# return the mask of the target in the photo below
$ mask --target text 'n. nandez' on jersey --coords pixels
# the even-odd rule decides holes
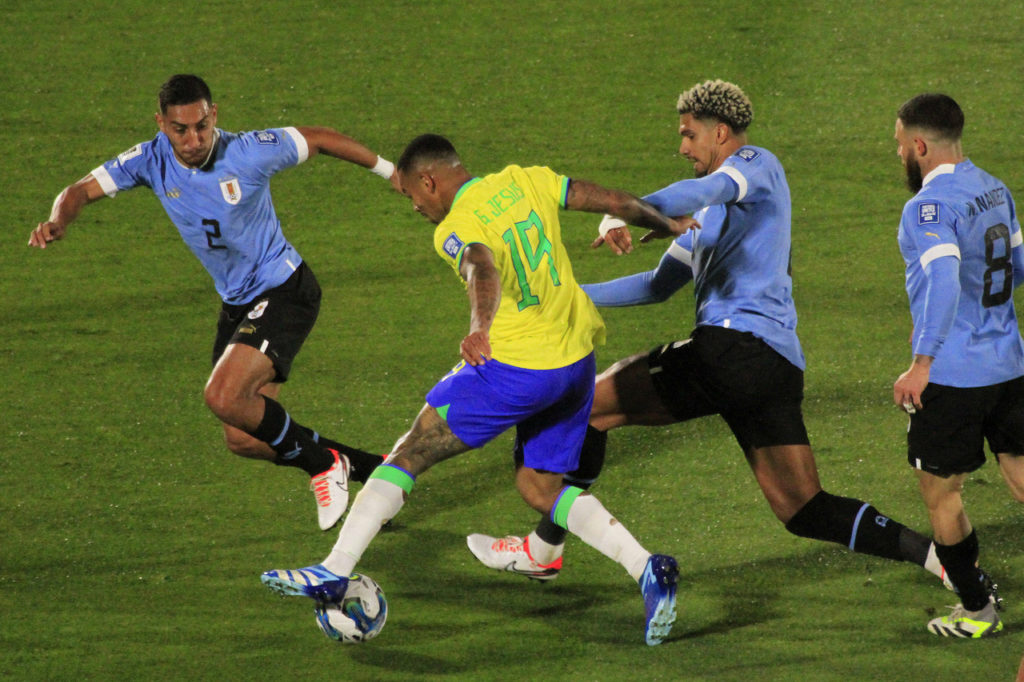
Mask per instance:
[[[696,324],[718,326],[753,333],[801,370],[807,365],[796,332],[797,316],[792,294],[791,259],[791,198],[784,170],[778,159],[764,148],[747,145],[740,148],[712,173],[704,177],[678,182],[644,198],[667,215],[692,215],[702,226],[675,238],[667,254],[692,267],[696,301]]]
[[[565,206],[570,179],[544,167],[523,168],[512,165],[497,173],[468,181],[458,192],[448,215],[437,227],[434,236],[435,250],[458,272],[464,250],[469,244],[479,243],[490,249],[501,278],[501,301],[489,333],[494,358],[504,363],[527,369],[554,369],[570,365],[591,353],[596,345],[604,342],[604,323],[594,304],[577,284],[568,255],[562,241],[558,211]]]
[[[1010,192],[1002,182],[966,160],[956,164],[943,164],[929,173],[921,190],[904,206],[898,234],[899,247],[905,263],[906,288],[914,324],[914,352],[934,357],[929,377],[931,383],[960,387],[988,386],[1024,376],[1024,349],[1013,303],[1014,275],[1023,270],[1021,229]],[[949,315],[944,329],[932,328],[938,307],[955,304],[955,315]],[[959,261],[959,268],[935,268],[934,264],[949,257]],[[949,272],[945,281],[937,272]]]
[[[178,161],[167,137],[161,131],[154,139],[137,145],[91,172],[109,197],[138,186],[151,187],[185,242],[210,274],[222,299],[228,304],[246,304],[266,290],[282,284],[303,261],[284,236],[272,202],[268,180],[277,172],[305,161],[308,157],[308,145],[297,129],[289,127],[242,133],[233,133],[217,130],[215,149],[210,161],[201,168],[188,168]]]

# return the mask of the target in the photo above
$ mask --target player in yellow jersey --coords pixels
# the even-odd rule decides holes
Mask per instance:
[[[516,472],[516,486],[528,504],[623,566],[640,585],[645,604],[645,639],[650,646],[661,643],[674,623],[677,564],[671,556],[650,553],[589,493],[563,482],[563,474],[576,469],[593,399],[595,379],[594,345],[603,342],[604,324],[594,305],[578,285],[562,241],[558,210],[563,208],[616,215],[631,224],[652,229],[645,239],[680,234],[696,224],[691,219],[671,220],[634,195],[562,176],[547,168],[511,166],[480,179],[467,172],[450,141],[438,135],[423,135],[410,142],[397,165],[402,188],[419,212],[438,225],[434,238],[435,248],[465,282],[470,304],[470,328],[460,345],[461,362],[433,388],[409,432],[399,439],[385,463],[377,468],[355,500],[332,552],[321,564],[302,569],[267,571],[261,580],[281,594],[307,596],[322,604],[340,601],[358,560],[382,525],[398,513],[417,476],[436,463],[482,445],[513,426],[524,463]]]

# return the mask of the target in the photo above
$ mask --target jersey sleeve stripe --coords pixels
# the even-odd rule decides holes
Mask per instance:
[[[951,244],[940,244],[929,249],[922,254],[919,259],[922,269],[926,268],[930,263],[938,258],[948,256],[952,256],[961,260],[961,254],[958,246]]]
[[[1022,237],[1022,230],[1017,230],[1011,237],[1011,248],[1021,246],[1024,241],[1024,237]]]
[[[568,195],[570,180],[568,176],[562,178],[561,182],[560,195],[560,206],[563,208],[567,208]]]
[[[91,171],[91,175],[96,179],[107,196],[113,198],[118,192],[118,188],[115,182],[105,167],[102,165]]]
[[[298,154],[298,158],[296,165],[303,163],[309,158],[309,151],[307,142],[302,134],[294,127],[289,126],[284,128],[284,130],[294,142],[296,146]]]
[[[740,202],[745,196],[748,190],[748,184],[746,179],[738,169],[730,166],[722,166],[714,173],[723,173],[733,180],[738,185],[738,194],[734,201]]]
[[[692,266],[692,252],[687,250],[674,241],[669,247],[667,251],[668,255],[688,266]]]

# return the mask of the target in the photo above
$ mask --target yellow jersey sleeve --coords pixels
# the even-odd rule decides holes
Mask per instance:
[[[502,299],[489,335],[494,358],[505,363],[529,369],[553,369],[571,364],[591,353],[595,345],[604,342],[604,324],[596,308],[575,280],[570,260],[562,242],[559,209],[565,206],[570,179],[545,167],[525,168],[510,166],[500,172],[470,181],[461,188],[446,219],[439,224],[434,236],[435,251],[458,272],[464,250],[470,244],[479,243],[490,249],[501,276]]]

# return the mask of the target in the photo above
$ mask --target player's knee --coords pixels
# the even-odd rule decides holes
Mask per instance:
[[[223,382],[214,380],[212,377],[204,391],[204,400],[209,409],[223,421],[230,421],[234,407],[237,403],[238,399],[236,392],[232,390]]]

